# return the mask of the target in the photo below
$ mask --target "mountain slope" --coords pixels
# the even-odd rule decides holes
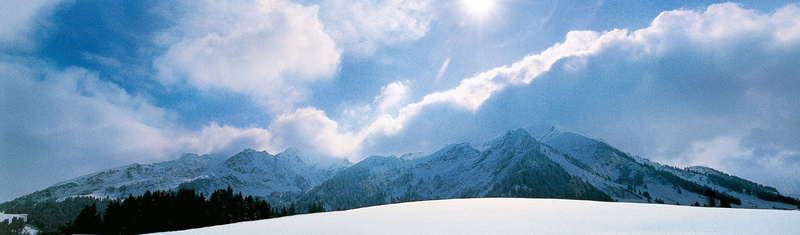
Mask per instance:
[[[587,184],[577,177],[572,176],[547,156],[556,152],[535,140],[523,129],[508,132],[493,141],[487,149],[480,151],[465,143],[448,146],[428,156],[412,159],[393,157],[373,156],[347,169],[305,194],[296,202],[301,205],[306,205],[320,200],[331,209],[354,208],[395,202],[455,198],[500,197],[574,198],[596,200],[613,200],[608,195]],[[572,184],[583,184],[588,185],[581,193]]]
[[[338,171],[348,166],[349,162],[345,160],[325,165],[311,161],[311,159],[302,155],[299,150],[291,148],[274,156],[267,153],[248,149],[233,156],[222,163],[209,169],[200,177],[182,183],[177,187],[195,190],[208,195],[216,189],[230,187],[247,195],[252,195],[265,197],[271,194],[282,194],[287,193],[298,194],[318,185]]]
[[[177,160],[144,165],[136,164],[115,168],[83,176],[70,180],[58,183],[50,187],[16,199],[11,201],[31,203],[41,202],[46,200],[61,199],[78,195],[86,195],[101,198],[107,197],[115,198],[131,194],[138,195],[148,190],[173,188],[181,183],[200,176],[206,171],[221,161],[219,157],[208,155],[183,154],[181,158]]]
[[[561,154],[553,156],[553,160],[569,171],[573,176],[577,176],[610,195],[616,200],[634,202],[655,202],[657,198],[659,203],[688,205],[696,203],[710,205],[731,204],[735,207],[797,209],[798,200],[780,195],[774,188],[761,185],[705,167],[692,167],[680,169],[655,163],[643,158],[632,156],[613,147],[604,142],[592,139],[573,133],[560,131],[556,128],[528,127],[534,136],[541,136],[545,144],[552,147]]]

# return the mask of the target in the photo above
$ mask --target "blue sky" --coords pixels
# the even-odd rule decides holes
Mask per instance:
[[[793,1],[740,1],[735,3],[712,1],[557,1],[488,0],[474,10],[467,0],[307,1],[107,1],[13,0],[0,3],[0,138],[0,201],[5,201],[71,178],[112,167],[177,159],[182,152],[233,154],[247,147],[276,153],[293,146],[312,154],[324,154],[358,161],[370,155],[400,154],[411,151],[430,151],[455,142],[480,143],[509,129],[545,123],[606,141],[625,151],[659,162],[679,166],[704,165],[778,188],[787,193],[800,194],[800,52],[800,7]]]

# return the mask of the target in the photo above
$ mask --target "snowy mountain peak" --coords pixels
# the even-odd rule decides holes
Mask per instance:
[[[289,156],[298,156],[298,158],[301,154],[301,152],[298,148],[294,147],[290,147],[283,151],[284,152],[279,153],[279,155],[281,154]]]
[[[600,142],[584,136],[570,132],[561,132],[554,136],[549,136],[546,140],[542,141],[545,144],[557,149],[563,153],[574,155],[581,155],[580,152],[587,153],[593,153],[600,143]]]
[[[249,155],[255,154],[261,152],[250,148],[247,148],[240,152],[240,154],[251,154]]]
[[[337,169],[347,167],[354,164],[346,158],[336,157],[319,153],[310,153],[306,151],[302,151],[299,149],[292,146],[274,156],[278,161],[291,162],[296,165],[301,165],[305,167],[311,167],[330,170],[333,169]]]
[[[224,163],[225,166],[231,168],[235,166],[247,165],[247,164],[258,160],[258,158],[263,158],[271,155],[264,151],[260,152],[252,149],[246,149],[242,151],[227,159]]]
[[[539,143],[525,130],[521,128],[517,129],[508,131],[504,134],[496,138],[492,141],[490,145],[492,149],[497,149],[505,147],[518,146],[529,146],[535,143]]]
[[[550,125],[532,125],[525,128],[525,130],[529,132],[534,138],[540,142],[546,142],[565,132],[564,128],[554,126]]]
[[[279,160],[290,161],[292,161],[303,164],[313,164],[311,160],[306,156],[298,149],[293,147],[291,147],[274,156]]]
[[[184,161],[182,160],[195,159],[199,159],[200,157],[199,155],[192,153],[183,153],[179,159],[179,160]]]
[[[451,144],[437,151],[430,155],[440,155],[447,152],[462,151],[466,149],[472,149],[472,145],[468,143],[461,143],[457,144]]]
[[[406,160],[412,160],[420,157],[424,157],[425,155],[425,153],[423,152],[414,152],[412,153],[408,153],[402,154],[399,158]]]
[[[471,156],[471,153],[475,153],[479,150],[474,149],[471,144],[467,143],[461,143],[459,144],[452,144],[445,147],[433,153],[426,157],[417,158],[421,161],[424,161],[432,159],[437,159],[437,158],[441,161],[452,161],[467,156]]]

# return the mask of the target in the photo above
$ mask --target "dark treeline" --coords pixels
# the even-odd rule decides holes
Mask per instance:
[[[182,189],[176,192],[159,191],[146,193],[140,196],[130,196],[121,200],[114,200],[109,203],[104,213],[100,211],[93,205],[85,207],[73,222],[62,228],[62,232],[66,234],[82,233],[99,234],[134,234],[187,229],[253,220],[265,219],[282,216],[293,215],[297,213],[293,204],[288,208],[274,209],[264,200],[251,196],[243,197],[241,193],[235,193],[230,187],[226,189],[215,190],[207,201],[203,194],[198,195],[191,189]]]
[[[658,176],[677,187],[679,187],[691,192],[692,192],[706,196],[710,198],[716,198],[722,201],[722,205],[728,205],[733,204],[740,205],[742,204],[740,199],[726,193],[714,190],[708,186],[699,184],[679,177],[666,171],[662,170],[657,170],[651,166],[646,166],[653,172]]]
[[[60,234],[59,229],[69,222],[73,221],[80,212],[88,205],[96,205],[97,210],[104,211],[110,199],[101,199],[85,196],[78,196],[76,197],[71,197],[59,200],[54,199],[41,202],[24,201],[15,203],[9,203],[4,207],[0,208],[0,210],[5,210],[5,213],[18,214],[28,214],[26,224],[36,228],[39,234]]]
[[[716,184],[740,193],[745,193],[749,195],[754,195],[758,198],[764,200],[778,202],[800,206],[800,202],[798,199],[781,195],[775,188],[759,184],[734,176],[732,176],[722,172],[714,172],[717,174],[706,174],[709,180]]]
[[[24,219],[20,217],[12,217],[14,218],[4,220],[0,222],[0,235],[4,235],[7,234],[12,235],[23,234],[27,234],[24,229],[25,229],[25,219]]]

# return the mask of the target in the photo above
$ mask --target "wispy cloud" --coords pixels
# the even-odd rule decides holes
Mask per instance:
[[[426,35],[430,23],[433,18],[433,2],[428,0],[397,0],[379,1],[359,0],[355,1],[335,0],[328,0],[320,2],[320,19],[326,23],[326,30],[334,39],[340,47],[359,55],[370,54],[380,47],[397,43],[416,40]]]
[[[446,71],[451,59],[451,58],[448,57],[443,63],[440,68],[434,80],[432,87],[437,87],[437,86],[445,72]]]
[[[43,24],[39,16],[44,15],[49,15],[57,5],[64,1],[61,0],[9,0],[0,2],[0,50],[9,51],[29,51],[36,45],[31,41],[32,37],[36,32],[35,30]]]
[[[42,63],[31,66],[23,64],[1,62],[0,68],[2,92],[0,92],[0,107],[8,112],[0,113],[0,147],[0,160],[3,166],[0,176],[5,179],[16,179],[26,182],[33,178],[63,179],[70,176],[100,169],[119,162],[152,161],[168,158],[174,143],[164,132],[163,128],[169,127],[172,116],[169,112],[151,105],[144,99],[130,95],[116,85],[98,80],[98,75],[81,68],[53,69]],[[22,188],[40,188],[54,182],[37,181],[21,184],[4,179],[1,187],[13,193]],[[45,173],[35,169],[46,169]]]

